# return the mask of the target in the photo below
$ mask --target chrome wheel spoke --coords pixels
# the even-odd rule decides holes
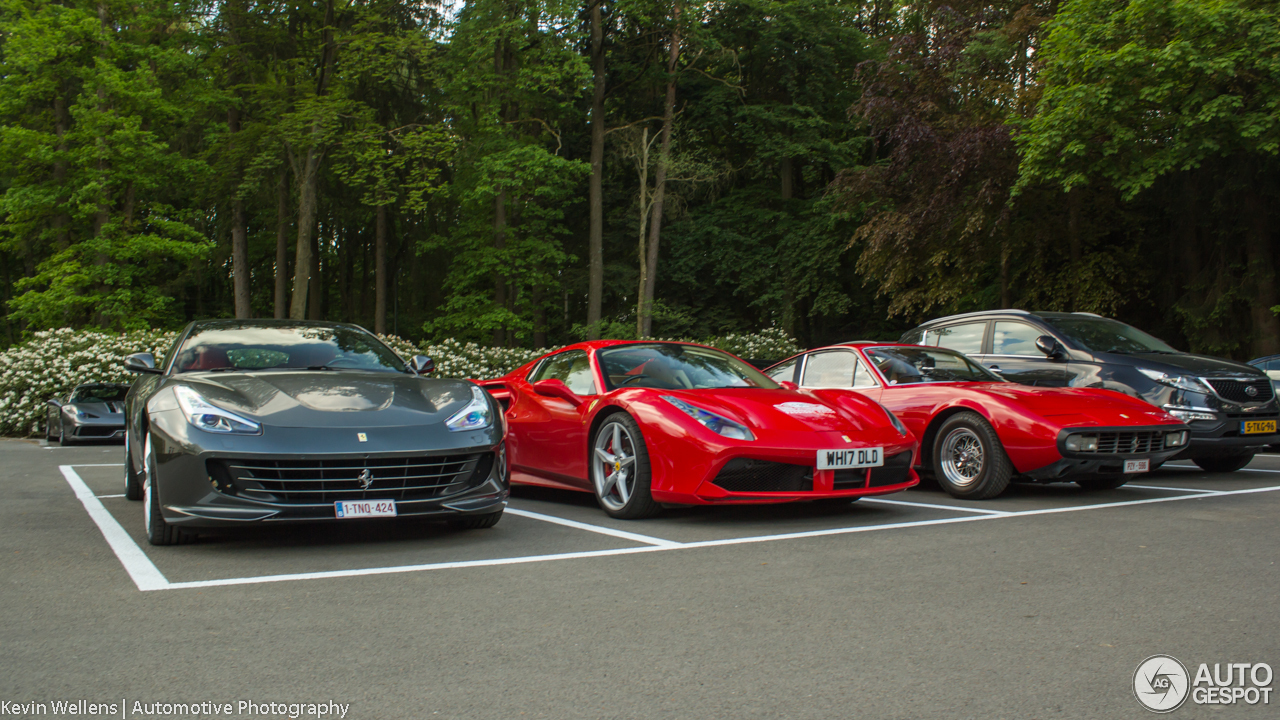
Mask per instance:
[[[615,461],[615,456],[609,452],[602,448],[596,448],[595,451],[597,458],[607,465],[613,465]]]
[[[630,498],[630,491],[628,487],[628,482],[629,478],[622,472],[615,474],[619,476],[616,486],[620,498],[623,504],[627,503]]]

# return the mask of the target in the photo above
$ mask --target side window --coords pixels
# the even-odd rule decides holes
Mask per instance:
[[[1263,368],[1265,373],[1273,380],[1280,380],[1280,359],[1275,359],[1264,364]]]
[[[549,379],[558,379],[578,395],[597,395],[594,379],[586,351],[573,350],[561,353],[548,358],[541,363],[527,379],[531,383]]]
[[[1005,322],[1001,321],[994,324],[992,355],[1023,355],[1043,358],[1044,356],[1036,347],[1036,339],[1045,333],[1029,325],[1018,322]]]
[[[854,386],[854,372],[857,366],[856,354],[849,351],[838,350],[810,354],[804,369],[802,385],[809,387],[836,387],[846,388]]]
[[[856,363],[853,386],[855,389],[872,388],[880,386],[874,374],[862,360],[858,359]]]
[[[793,359],[778,366],[768,371],[767,375],[772,379],[778,382],[786,381],[790,382],[794,382],[795,369],[798,361]]]
[[[931,329],[926,332],[924,345],[947,348],[966,354],[981,354],[983,341],[987,323],[984,321]]]

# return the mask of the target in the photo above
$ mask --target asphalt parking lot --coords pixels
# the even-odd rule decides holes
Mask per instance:
[[[493,529],[453,533],[440,524],[399,521],[253,528],[178,547],[152,548],[143,538],[141,504],[123,499],[119,444],[63,448],[0,440],[0,609],[0,700],[23,703],[74,700],[124,704],[123,718],[161,716],[129,711],[136,703],[342,703],[351,718],[1148,718],[1132,694],[1133,670],[1147,656],[1169,653],[1194,672],[1198,663],[1266,663],[1279,668],[1280,456],[1260,456],[1243,472],[1210,475],[1192,467],[1167,467],[1111,492],[1086,493],[1073,486],[1018,486],[994,501],[962,502],[935,490],[919,489],[835,510],[809,505],[678,509],[646,522],[612,521],[586,495],[518,489],[503,520]],[[1267,705],[1183,706],[1174,716],[1274,718],[1280,696]]]

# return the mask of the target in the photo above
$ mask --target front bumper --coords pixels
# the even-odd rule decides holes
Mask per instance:
[[[345,428],[326,441],[329,431],[263,428],[269,436],[210,436],[182,422],[163,422],[153,415],[152,438],[156,448],[155,479],[163,516],[170,524],[190,528],[232,527],[252,522],[337,521],[336,500],[395,500],[397,517],[454,517],[491,514],[505,507],[509,494],[509,469],[500,435],[496,442],[448,448],[429,448],[400,444],[411,449],[392,449],[389,442],[367,452],[354,452],[338,439],[355,435]],[[469,468],[457,467],[456,482],[438,481],[439,490],[405,490],[411,483],[432,485],[432,480],[409,480],[408,463],[445,458],[467,457],[476,459]],[[361,488],[360,468],[369,471],[367,488]],[[254,473],[258,468],[286,468],[272,474]],[[474,434],[459,440],[485,440]],[[268,447],[280,448],[281,452],[261,452]]]
[[[1191,433],[1191,438],[1187,448],[1178,454],[1174,459],[1187,459],[1238,454],[1258,451],[1270,445],[1280,444],[1280,432],[1273,434],[1257,434],[1245,435],[1241,433],[1241,423],[1246,420],[1275,420],[1280,428],[1280,413],[1239,414],[1233,413],[1216,420],[1196,420],[1188,423]]]
[[[1035,482],[1054,482],[1069,481],[1076,477],[1103,474],[1123,473],[1125,460],[1149,460],[1153,468],[1173,458],[1185,450],[1183,446],[1167,447],[1163,438],[1166,434],[1188,429],[1183,425],[1158,425],[1153,426],[1119,427],[1073,427],[1060,430],[1057,439],[1057,449],[1063,459],[1022,474]],[[1072,434],[1095,435],[1108,438],[1110,452],[1071,451],[1066,448],[1066,438]]]
[[[71,435],[78,440],[95,440],[124,439],[124,422],[122,416],[117,416],[109,418],[76,418],[71,421]]]

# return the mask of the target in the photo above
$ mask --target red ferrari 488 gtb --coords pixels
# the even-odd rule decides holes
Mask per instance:
[[[615,518],[641,518],[657,513],[663,504],[769,503],[814,500],[836,503],[903,490],[919,482],[913,469],[917,440],[892,414],[874,400],[855,394],[828,397],[779,383],[732,355],[700,345],[669,342],[594,341],[573,345],[543,357],[499,379],[479,383],[503,404],[509,429],[507,445],[513,483],[594,492],[603,510]]]
[[[830,397],[857,395],[876,399],[896,415],[921,441],[920,463],[948,493],[959,498],[986,499],[1002,493],[1013,477],[1036,482],[1073,481],[1087,489],[1117,488],[1137,473],[1148,472],[1185,448],[1189,436],[1186,426],[1173,416],[1141,400],[1108,389],[1032,387],[1008,382],[962,354],[937,347],[861,342],[812,350],[771,367],[764,372],[777,381],[795,382],[814,395]]]

